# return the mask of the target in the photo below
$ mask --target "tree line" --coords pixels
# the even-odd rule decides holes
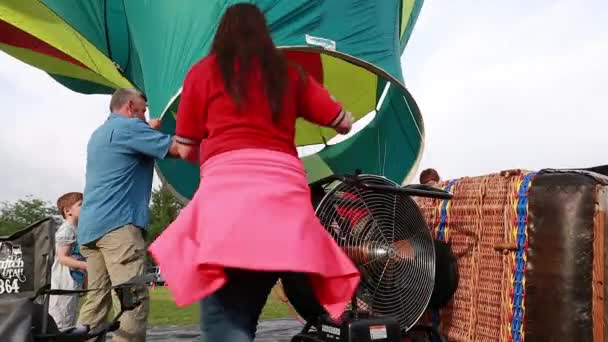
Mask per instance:
[[[28,196],[13,202],[8,201],[0,202],[0,236],[4,236],[9,235],[29,225],[47,217],[52,216],[59,215],[55,204],[32,196]],[[166,227],[171,222],[176,218],[183,206],[169,190],[165,185],[161,186],[153,190],[150,205],[150,222],[146,236],[147,242],[153,241]]]

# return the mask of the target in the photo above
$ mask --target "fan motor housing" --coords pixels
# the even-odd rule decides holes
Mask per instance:
[[[438,240],[434,240],[435,250],[436,255],[435,262],[435,272],[436,270],[434,287],[429,304],[429,308],[434,309],[440,309],[446,306],[453,297],[459,282],[459,277],[457,261],[450,244]]]

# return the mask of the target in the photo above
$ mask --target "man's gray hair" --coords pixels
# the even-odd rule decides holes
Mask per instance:
[[[110,111],[112,112],[119,109],[123,106],[130,100],[135,97],[140,97],[147,101],[146,97],[142,93],[136,89],[132,88],[118,88],[114,93],[111,98],[110,105]]]

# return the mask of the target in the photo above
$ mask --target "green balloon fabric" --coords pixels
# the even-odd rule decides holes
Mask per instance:
[[[162,131],[174,133],[176,112],[183,80],[191,65],[207,54],[219,20],[227,7],[238,2],[251,2],[259,6],[266,15],[276,45],[283,49],[287,57],[299,63],[325,86],[358,120],[375,113],[370,123],[348,139],[334,144],[335,132],[302,121],[297,124],[296,142],[297,146],[325,145],[318,153],[303,158],[310,182],[333,173],[353,173],[357,168],[366,173],[379,174],[400,183],[411,173],[420,158],[424,141],[424,128],[421,114],[412,96],[405,88],[400,61],[421,9],[424,0],[370,0],[362,1],[340,0],[260,0],[250,1],[228,0],[184,0],[176,1],[128,0],[3,0],[0,4],[0,50],[45,71],[65,87],[86,94],[108,94],[118,87],[136,87],[148,96],[150,116],[162,118]],[[199,184],[198,167],[179,160],[168,159],[157,162],[157,171],[184,201],[191,198]]]

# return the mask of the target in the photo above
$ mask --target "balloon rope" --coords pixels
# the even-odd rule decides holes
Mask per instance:
[[[297,321],[303,325],[305,325],[305,323],[301,317],[296,313],[285,294],[283,290],[282,293],[279,292],[279,286],[282,290],[283,288],[281,281],[279,279],[275,287],[273,287],[273,291],[277,299],[287,305],[288,309],[290,313]]]

